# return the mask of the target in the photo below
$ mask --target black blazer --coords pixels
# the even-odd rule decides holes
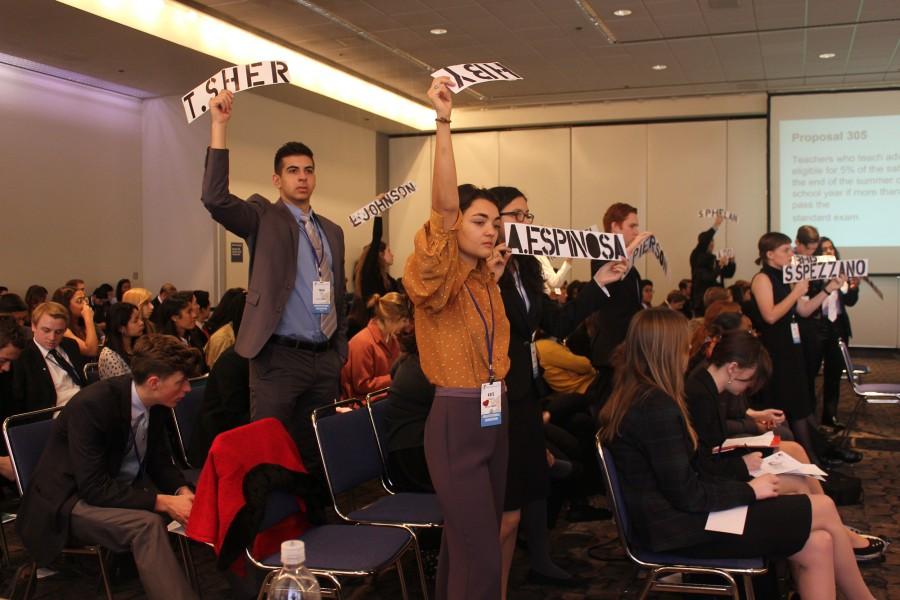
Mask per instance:
[[[599,312],[598,330],[591,342],[591,362],[595,368],[610,367],[612,354],[616,347],[625,339],[630,322],[633,316],[642,309],[640,282],[641,277],[637,267],[632,267],[623,280],[606,286],[610,293],[610,297],[603,311]],[[602,261],[591,261],[591,271],[593,276],[602,264]]]
[[[708,288],[725,284],[723,279],[735,276],[736,265],[733,261],[728,263],[725,267],[720,267],[715,255],[709,252],[708,248],[716,233],[716,228],[711,228],[699,234],[697,246],[690,253],[690,262],[692,282],[692,293],[691,304],[696,311],[703,312],[703,296]]]
[[[617,436],[609,446],[620,477],[631,524],[639,547],[658,552],[690,547],[711,540],[709,533],[704,529],[709,512],[750,504],[756,499],[753,490],[747,483],[704,477],[697,469],[696,458],[684,420],[674,400],[658,389],[649,389],[633,405],[624,418]]]
[[[74,396],[62,410],[53,425],[51,436],[32,475],[18,512],[16,527],[28,552],[40,566],[47,565],[57,557],[66,543],[69,533],[69,519],[73,507],[80,498],[93,506],[153,510],[157,492],[122,483],[115,479],[121,468],[131,431],[131,375],[123,375],[92,384]],[[175,466],[167,442],[164,422],[169,413],[162,405],[150,409],[147,450],[143,469],[161,494],[171,494],[187,483],[182,474]]]
[[[13,403],[10,414],[16,414],[55,406],[57,399],[56,390],[49,370],[41,352],[34,341],[30,340],[13,366]],[[69,338],[63,338],[60,345],[72,362],[75,369],[79,375],[83,377],[83,368],[86,361],[80,353],[77,342]]]
[[[848,313],[846,308],[854,305],[858,302],[859,296],[859,286],[855,288],[849,289],[847,293],[840,292],[838,295],[838,300],[841,307],[841,311],[833,325],[822,315],[821,306],[814,311],[806,320],[813,321],[821,319],[824,326],[833,326],[837,332],[838,336],[846,342],[852,335],[852,330]],[[821,280],[810,282],[808,296],[812,297],[822,291],[828,282]]]

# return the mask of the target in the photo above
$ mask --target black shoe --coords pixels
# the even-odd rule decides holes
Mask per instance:
[[[854,548],[854,555],[858,563],[867,562],[878,560],[883,556],[886,549],[886,545],[885,541],[875,536],[864,534],[859,534],[869,542],[867,546],[860,548]]]
[[[598,508],[588,505],[573,505],[567,510],[566,519],[569,523],[608,520],[612,519],[612,514],[609,510],[602,508]]]
[[[838,420],[836,416],[826,417],[823,416],[822,425],[832,429],[835,431],[840,431],[846,428],[846,425],[842,422]]]
[[[840,461],[849,464],[858,463],[863,458],[861,453],[850,449],[838,447],[830,447],[826,454],[826,458],[833,461]]]
[[[585,579],[574,576],[567,578],[560,578],[546,575],[532,569],[529,569],[526,576],[527,583],[535,585],[559,587],[560,588],[577,588],[586,586],[587,582]]]

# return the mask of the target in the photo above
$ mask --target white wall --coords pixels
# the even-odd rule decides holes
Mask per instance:
[[[2,137],[0,165],[0,242],[3,254],[0,282],[22,296],[29,285],[37,283],[52,291],[74,276],[85,279],[89,292],[103,281],[114,285],[118,279],[142,273],[141,217],[141,101],[0,64],[0,130]]]

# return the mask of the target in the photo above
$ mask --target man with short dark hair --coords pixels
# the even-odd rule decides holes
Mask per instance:
[[[83,279],[77,278],[72,278],[65,283],[63,287],[70,287],[76,289],[76,291],[80,291],[84,292],[86,287]]]
[[[12,365],[19,357],[27,342],[24,331],[14,318],[7,316],[0,316],[0,422],[14,413],[14,404],[12,400],[13,381],[11,371]],[[9,480],[14,480],[14,475],[5,447],[0,450],[0,475]]]
[[[673,289],[667,296],[665,302],[665,306],[677,312],[683,313],[683,309],[688,300],[686,296],[679,291]]]
[[[694,317],[694,312],[690,300],[692,296],[692,291],[693,283],[690,278],[680,279],[678,286],[678,290],[687,300],[680,312],[685,315],[686,318],[690,320]]]
[[[244,201],[228,191],[229,155],[226,146],[226,129],[232,113],[233,93],[225,90],[210,101],[211,141],[207,154],[201,199],[213,218],[231,232],[247,240],[250,250],[250,280],[240,329],[234,349],[250,361],[251,419],[279,418],[291,434],[311,475],[322,475],[321,462],[310,418],[314,409],[332,403],[339,394],[340,371],[347,355],[346,317],[341,300],[345,297],[344,238],[342,228],[312,210],[311,198],[316,186],[315,162],[310,148],[299,142],[287,142],[275,153],[272,180],[280,195],[275,204],[257,194]]]
[[[641,289],[641,303],[643,308],[646,309],[652,308],[652,304],[654,295],[654,285],[652,281],[648,279],[642,279],[640,283]]]
[[[189,390],[188,373],[192,370],[193,353],[172,336],[152,334],[137,341],[131,361],[132,374],[103,380],[82,390],[61,410],[23,497],[16,524],[25,547],[39,566],[46,566],[56,558],[67,543],[97,544],[116,552],[132,551],[147,596],[152,600],[189,599],[196,598],[173,553],[166,526],[169,519],[186,522],[193,504],[193,493],[174,462],[166,438],[165,422],[169,409],[174,408]]]

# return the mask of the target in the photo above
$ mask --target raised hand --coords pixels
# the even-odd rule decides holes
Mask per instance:
[[[596,283],[602,287],[621,280],[627,272],[629,268],[629,261],[625,259],[618,261],[610,261],[603,264],[597,271],[594,276]]]
[[[427,95],[435,110],[437,118],[442,119],[449,119],[452,111],[452,93],[449,88],[453,85],[450,78],[446,76],[434,78],[428,90]]]
[[[224,124],[228,122],[231,117],[234,93],[229,90],[223,90],[212,99],[209,103],[210,112],[213,123]]]
[[[494,274],[495,278],[495,281],[499,281],[502,276],[509,261],[512,255],[509,251],[505,243],[501,243],[494,247],[492,254],[486,261],[488,266]]]
[[[723,215],[719,214],[717,214],[714,222],[714,226],[717,230],[722,223],[723,223],[724,219]]]

